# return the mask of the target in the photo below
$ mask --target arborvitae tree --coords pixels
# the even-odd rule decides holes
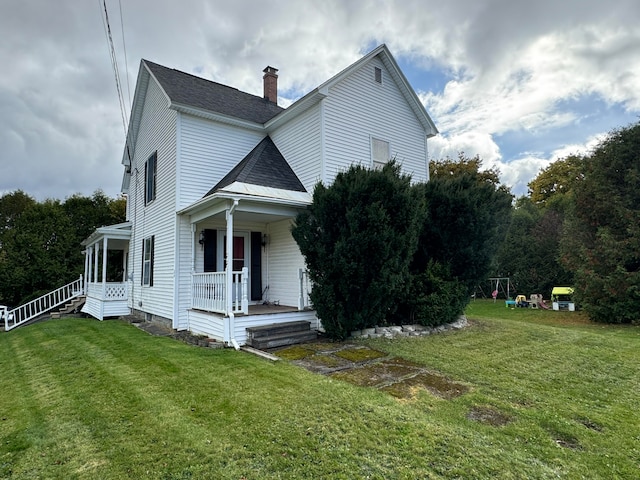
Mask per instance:
[[[575,272],[576,299],[593,320],[611,323],[636,323],[640,321],[640,123],[612,132],[584,161],[584,179],[575,186],[575,207],[566,225],[562,241],[562,250],[564,263]]]
[[[408,265],[416,246],[423,200],[411,186],[410,177],[401,174],[399,165],[391,161],[380,170],[370,170],[356,165],[337,175],[333,184],[328,187],[320,183],[315,187],[312,206],[297,216],[292,232],[305,258],[313,286],[311,300],[328,335],[334,338],[345,338],[353,330],[384,324],[396,306],[399,296],[408,287]]]
[[[507,188],[499,184],[497,172],[478,171],[482,163],[478,157],[468,159],[461,155],[458,161],[447,160],[436,163],[431,169],[432,175],[428,183],[418,187],[425,199],[426,209],[418,246],[410,267],[412,275],[411,293],[403,301],[401,313],[423,324],[434,325],[450,322],[464,310],[476,285],[487,278],[491,261],[504,237],[511,212],[512,196]]]

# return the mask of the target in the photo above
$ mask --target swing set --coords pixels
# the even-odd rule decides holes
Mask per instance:
[[[488,279],[491,293],[491,296],[495,302],[500,294],[503,294],[506,300],[510,300],[510,277],[494,277]],[[483,298],[487,298],[480,284],[477,288],[478,288],[483,297]]]

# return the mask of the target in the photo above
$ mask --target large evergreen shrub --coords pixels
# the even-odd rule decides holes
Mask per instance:
[[[328,335],[334,338],[344,338],[353,330],[384,324],[389,313],[395,309],[399,295],[408,287],[408,265],[416,246],[423,200],[411,186],[410,177],[401,174],[399,166],[393,161],[379,170],[370,170],[356,165],[337,175],[333,184],[327,187],[320,183],[315,187],[312,206],[297,216],[292,232],[306,261],[313,287],[311,299]]]
[[[510,218],[512,196],[509,191],[500,185],[496,174],[478,171],[481,163],[478,158],[468,159],[461,157],[457,162],[449,161],[438,162],[439,171],[427,184],[415,186],[424,195],[426,209],[418,246],[410,266],[412,283],[409,293],[401,302],[399,322],[404,317],[425,325],[437,325],[450,322],[463,312],[476,285],[486,279],[490,268],[491,261],[502,241]]]

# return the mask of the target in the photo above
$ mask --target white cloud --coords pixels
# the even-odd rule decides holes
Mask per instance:
[[[447,2],[428,0],[273,1],[169,0],[122,2],[128,61],[124,65],[118,1],[107,0],[113,37],[118,51],[126,98],[126,70],[133,91],[141,57],[260,95],[262,70],[268,64],[280,69],[280,99],[285,106],[359,58],[368,49],[384,41],[396,57],[407,61],[417,69],[444,72],[450,80],[441,91],[417,79],[414,84],[442,134],[430,142],[431,157],[456,156],[458,151],[483,157],[486,166],[497,165],[507,180],[520,188],[532,173],[569,144],[580,144],[604,129],[587,114],[570,106],[575,102],[598,97],[606,105],[621,106],[632,119],[640,110],[640,57],[640,11],[635,0],[618,0],[607,4],[593,0],[571,1],[454,0]],[[78,191],[88,194],[101,187],[111,196],[118,193],[122,171],[120,164],[124,136],[101,16],[100,2],[5,0],[0,4],[0,61],[4,68],[0,83],[0,192],[19,187],[38,197],[63,197]],[[523,143],[519,151],[506,153],[502,140],[516,133]],[[528,155],[524,152],[537,149],[526,139],[550,139],[541,154]],[[571,131],[571,138],[557,140],[549,133]]]

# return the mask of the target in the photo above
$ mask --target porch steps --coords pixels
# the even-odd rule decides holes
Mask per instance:
[[[257,327],[250,327],[246,329],[247,335],[246,343],[251,347],[262,350],[311,341],[316,340],[317,336],[317,331],[310,329],[311,322],[307,321],[295,321],[261,326]]]
[[[71,313],[79,312],[81,307],[83,306],[86,300],[86,296],[81,296],[72,299],[63,306],[62,306],[56,311],[52,311],[50,314],[50,318],[55,319]]]

